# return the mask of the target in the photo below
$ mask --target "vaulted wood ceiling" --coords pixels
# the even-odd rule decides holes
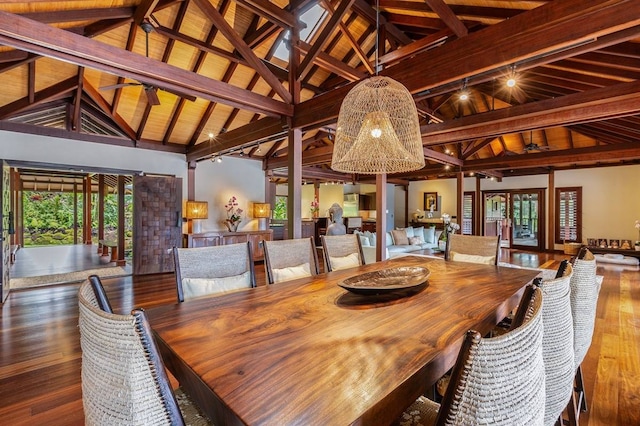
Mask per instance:
[[[375,1],[361,0],[278,1],[256,0],[84,0],[63,2],[0,3],[0,73],[3,82],[0,94],[0,128],[98,142],[185,153],[188,161],[207,161],[214,155],[230,155],[261,160],[274,177],[287,178],[287,130],[300,127],[303,132],[303,178],[346,182],[371,178],[336,174],[330,168],[333,129],[343,96],[360,80],[373,74],[377,55],[380,72],[402,82],[414,96],[421,119],[426,168],[418,172],[389,176],[391,182],[448,176],[459,171],[498,176],[523,175],[556,169],[640,163],[640,0],[565,0],[561,1],[453,0],[379,0],[379,16]],[[325,11],[308,40],[299,40],[291,27],[316,3]],[[283,56],[275,51],[289,34],[295,34],[284,44],[293,47],[292,56]],[[509,89],[504,82],[512,72],[518,78],[515,87]],[[469,101],[458,99],[463,86],[470,91]]]

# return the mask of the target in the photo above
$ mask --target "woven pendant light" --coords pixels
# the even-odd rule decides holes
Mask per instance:
[[[414,100],[408,90],[400,83],[388,77],[374,76],[359,83],[347,94],[341,106],[338,118],[331,166],[333,170],[349,173],[368,174],[383,174],[413,171],[424,167],[425,163],[417,112]]]

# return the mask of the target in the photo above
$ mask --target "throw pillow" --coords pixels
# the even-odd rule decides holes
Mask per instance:
[[[273,269],[273,276],[274,282],[278,282],[287,281],[303,277],[312,276],[311,271],[309,263],[306,263],[296,266],[277,269]]]
[[[414,229],[413,227],[408,227],[403,229],[406,231],[407,238],[410,238],[415,236]],[[399,230],[403,228],[395,228]]]
[[[435,244],[437,241],[435,237],[435,226],[432,226],[424,228],[424,241],[427,243]]]
[[[420,245],[425,242],[422,239],[422,238],[416,236],[414,237],[410,237],[408,238],[410,246],[411,245]]]
[[[369,237],[368,239],[365,235],[359,234],[358,234],[361,244],[361,246],[366,247],[370,246]]]
[[[240,275],[221,278],[186,278],[182,279],[183,293],[185,300],[197,297],[218,293],[222,293],[234,290],[251,287],[251,279],[250,272],[248,271]]]
[[[391,231],[394,245],[409,245],[409,241],[407,235],[406,230],[402,229],[403,230],[393,230]]]
[[[474,255],[458,253],[454,251],[450,251],[450,260],[457,261],[473,263],[493,265],[495,264],[495,256],[486,256]]]
[[[360,258],[358,253],[353,253],[346,256],[338,257],[329,257],[331,264],[333,270],[338,270],[352,268],[360,265]]]
[[[424,227],[420,226],[422,227],[415,227],[414,230],[414,236],[417,237],[421,238],[423,243],[427,240],[424,239]]]
[[[387,247],[392,245],[394,244],[394,240],[390,231],[388,231],[384,234],[386,234],[386,245]]]

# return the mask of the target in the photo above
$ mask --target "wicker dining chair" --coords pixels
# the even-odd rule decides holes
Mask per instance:
[[[522,313],[522,324],[516,324],[514,318],[514,328],[505,334],[490,338],[482,338],[478,332],[471,330],[467,333],[452,373],[451,381],[440,405],[422,396],[409,407],[396,422],[402,426],[454,424],[459,425],[490,424],[495,425],[543,425],[544,419],[545,389],[545,377],[542,350],[543,327],[542,322],[542,290],[532,285],[527,287],[518,311]]]
[[[596,261],[591,251],[583,247],[574,260],[573,267],[573,274],[570,285],[571,289],[570,295],[574,334],[574,364],[575,368],[574,389],[567,407],[569,421],[570,425],[577,425],[580,412],[587,412],[587,403],[585,394],[581,364],[591,344],[595,322],[596,310],[600,288],[602,283],[602,277],[596,275]]]
[[[269,284],[292,280],[298,278],[316,275],[319,273],[318,257],[312,236],[309,238],[280,240],[270,241],[263,241],[264,247],[264,263],[267,280]]]
[[[247,243],[242,243],[208,247],[190,248],[173,248],[178,299],[179,302],[197,297],[248,288],[256,286],[254,266],[252,255],[251,244]]]
[[[482,236],[453,234],[449,234],[446,245],[445,258],[448,260],[497,265],[499,260],[500,240],[500,236]]]
[[[567,262],[559,268],[557,277],[549,280],[543,280],[541,285],[544,296],[544,302],[542,311],[543,325],[543,356],[546,376],[545,389],[545,425],[552,425],[561,420],[562,414],[570,399],[573,390],[574,374],[574,337],[570,298],[570,284],[573,273],[571,264]]]
[[[82,352],[81,381],[85,424],[90,425],[209,425],[209,419],[200,413],[187,396],[180,390],[174,395],[144,311],[137,308],[126,316],[103,310],[101,301],[106,301],[110,309],[102,284],[97,276],[92,276],[81,285],[78,293],[80,341]]]
[[[321,240],[323,249],[323,254],[326,270],[328,272],[364,265],[364,256],[359,236],[356,234],[344,234],[346,235],[321,236]]]

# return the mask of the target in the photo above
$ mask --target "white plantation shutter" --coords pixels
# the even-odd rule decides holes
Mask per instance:
[[[582,228],[581,221],[582,212],[581,199],[581,187],[556,188],[556,227],[555,238],[557,245],[566,242],[582,242],[582,236],[581,232]]]

